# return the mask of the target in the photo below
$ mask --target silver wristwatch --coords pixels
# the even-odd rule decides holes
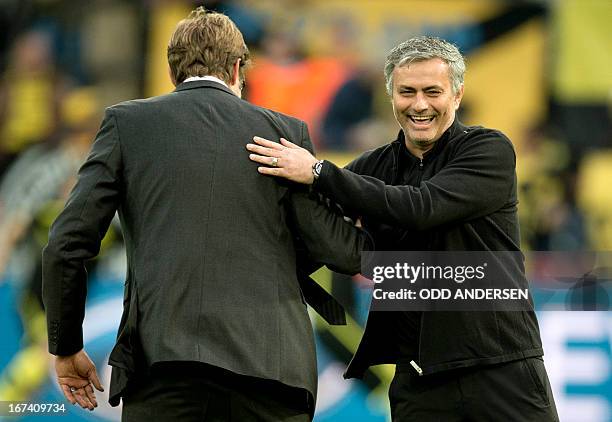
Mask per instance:
[[[315,162],[312,167],[312,172],[315,180],[318,179],[321,173],[323,162],[325,160],[320,160],[316,162]]]

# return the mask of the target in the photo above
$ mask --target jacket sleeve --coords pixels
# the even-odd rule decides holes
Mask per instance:
[[[85,267],[85,261],[94,257],[98,254],[101,242],[118,207],[120,194],[121,154],[116,119],[109,108],[105,116],[88,157],[79,171],[77,182],[70,195],[64,208],[51,227],[48,244],[43,250],[43,300],[47,317],[49,352],[56,355],[70,355],[80,350],[83,346],[82,324],[84,319],[87,287],[87,273]]]
[[[361,251],[367,247],[367,237],[366,233],[345,220],[342,214],[338,210],[331,207],[315,192],[310,192],[302,186],[296,186],[289,195],[289,212],[298,236],[305,247],[309,260],[324,265],[335,271],[348,274],[355,274],[360,272],[361,260]],[[301,146],[307,149],[312,153],[313,149],[306,126],[302,122]],[[316,268],[315,264],[312,268]]]
[[[320,176],[313,186],[314,189],[329,197],[351,212],[389,225],[410,229],[423,230],[448,223],[468,220],[490,214],[504,206],[515,184],[515,155],[511,143],[499,132],[478,134],[460,146],[455,155],[442,170],[418,186],[391,186],[372,176],[362,176],[345,169],[340,169],[332,163],[325,161]]]

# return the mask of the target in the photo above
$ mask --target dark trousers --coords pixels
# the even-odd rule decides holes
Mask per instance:
[[[159,364],[153,367],[150,372],[129,387],[123,399],[122,422],[152,422],[156,421],[189,422],[229,422],[272,421],[301,422],[310,421],[308,394],[306,390],[290,387],[274,381],[237,375],[219,368],[193,362],[175,362]]]
[[[494,365],[468,368],[429,375],[419,376],[410,366],[398,365],[389,390],[392,418],[394,422],[414,421],[425,422],[429,421],[444,422],[488,421],[495,422],[550,422],[559,421],[551,389],[542,358],[530,358]]]

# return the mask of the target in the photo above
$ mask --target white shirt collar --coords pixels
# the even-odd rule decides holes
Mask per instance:
[[[222,80],[216,77],[208,75],[201,77],[197,76],[194,76],[186,78],[183,82],[188,82],[202,80],[211,81],[219,83],[228,88],[229,88],[227,84]]]

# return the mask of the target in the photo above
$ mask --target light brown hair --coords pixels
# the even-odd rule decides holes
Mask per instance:
[[[173,76],[177,84],[192,76],[203,76],[208,75],[215,76],[229,83],[231,82],[233,64],[240,58],[240,82],[244,83],[244,68],[250,64],[249,53],[241,33],[233,22],[226,16],[220,13],[208,11],[202,6],[194,10],[184,19],[179,22],[170,40],[167,50],[168,62]]]

